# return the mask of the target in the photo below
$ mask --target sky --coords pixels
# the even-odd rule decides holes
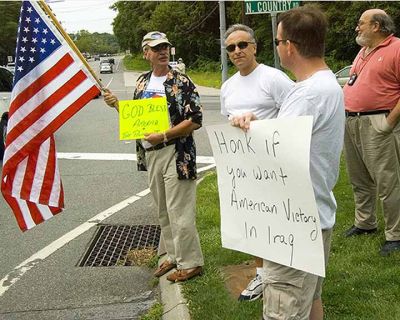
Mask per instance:
[[[117,12],[108,8],[117,0],[65,0],[61,1],[57,0],[50,0],[48,4],[51,8],[60,22],[68,33],[75,33],[81,30],[86,30],[91,33],[95,32],[104,33],[102,32],[112,33],[112,22],[117,13]]]

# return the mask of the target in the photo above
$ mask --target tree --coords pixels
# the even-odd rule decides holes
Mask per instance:
[[[2,18],[2,22],[0,25],[0,33],[1,37],[0,42],[0,65],[7,64],[7,56],[14,56],[15,54],[17,32],[18,26],[18,22],[21,4],[21,1],[0,1],[0,10]]]

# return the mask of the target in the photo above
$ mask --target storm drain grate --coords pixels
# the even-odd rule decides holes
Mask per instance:
[[[128,266],[132,264],[127,258],[127,253],[132,250],[146,249],[149,248],[154,250],[158,247],[161,230],[159,225],[135,225],[131,226],[125,225],[100,225],[88,249],[78,265],[81,267],[122,266]]]

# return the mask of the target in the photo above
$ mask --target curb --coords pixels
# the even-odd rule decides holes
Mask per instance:
[[[187,306],[187,302],[183,296],[181,291],[181,287],[179,283],[172,283],[167,280],[167,275],[175,271],[174,269],[159,278],[159,285],[161,293],[161,302],[163,306],[163,311],[162,320],[190,320],[190,316],[189,311]],[[159,265],[166,259],[165,255],[159,259]]]

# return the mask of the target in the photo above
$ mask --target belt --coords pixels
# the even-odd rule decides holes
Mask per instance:
[[[176,140],[177,139],[173,139],[173,140],[168,141],[164,143],[164,142],[148,148],[145,148],[145,151],[152,151],[159,150],[167,146],[175,144]]]
[[[389,114],[390,112],[390,110],[377,110],[373,111],[359,112],[355,112],[345,111],[346,118],[347,117],[362,116],[367,115],[384,114]]]

